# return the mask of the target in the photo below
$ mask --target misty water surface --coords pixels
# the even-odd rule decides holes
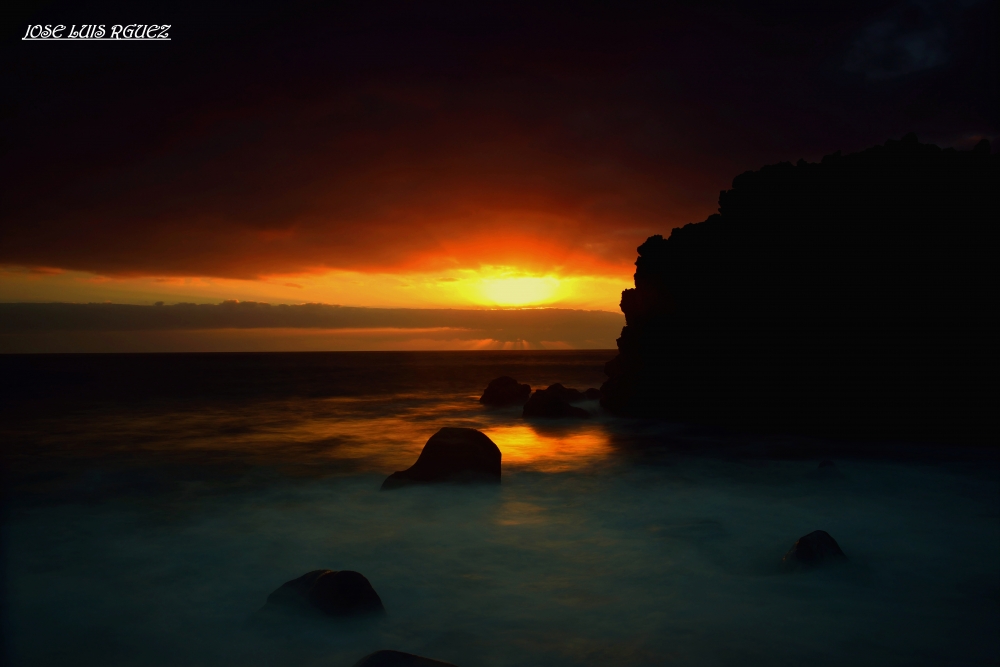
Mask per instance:
[[[598,416],[586,422],[527,422],[516,409],[484,410],[476,400],[488,380],[506,372],[537,387],[557,381],[580,388],[599,385],[608,351],[576,353],[438,353],[387,355],[177,355],[166,365],[161,357],[43,360],[31,368],[36,383],[5,417],[9,490],[5,526],[6,584],[5,633],[11,660],[19,665],[349,665],[370,651],[392,647],[468,666],[519,665],[991,665],[1000,656],[1000,489],[995,461],[983,455],[903,447],[833,453],[806,439],[737,437],[606,417],[595,403],[583,404]],[[272,591],[286,581],[317,568],[358,570],[369,578],[389,612],[376,622],[300,621],[261,631],[244,625]],[[503,451],[503,483],[498,487],[448,485],[378,492],[385,475],[411,465],[429,436],[442,426],[473,426],[486,432]],[[851,559],[842,567],[790,574],[781,571],[780,559],[797,537],[816,529],[829,530]],[[819,474],[819,457],[836,459],[835,472]]]

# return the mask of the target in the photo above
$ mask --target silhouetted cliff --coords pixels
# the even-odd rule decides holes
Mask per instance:
[[[640,246],[634,288],[623,291],[621,306],[627,322],[618,341],[619,355],[606,366],[609,379],[602,388],[602,405],[612,412],[732,426],[845,435],[950,438],[982,437],[993,430],[996,330],[991,322],[995,305],[998,160],[985,140],[970,151],[943,150],[909,136],[852,155],[826,155],[820,163],[780,163],[735,177],[732,189],[719,194],[719,212],[702,222],[675,229],[667,240],[655,235]]]

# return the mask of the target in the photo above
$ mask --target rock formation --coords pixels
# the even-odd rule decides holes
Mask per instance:
[[[531,385],[518,383],[514,378],[507,376],[501,376],[490,382],[479,400],[481,404],[494,406],[523,405],[528,399],[531,393]]]
[[[416,483],[427,483],[451,481],[478,481],[499,483],[501,476],[501,451],[484,433],[474,429],[445,427],[441,429],[428,440],[414,465],[406,470],[395,472],[383,482],[381,489],[386,490]]]
[[[327,616],[342,617],[350,617],[385,613],[381,600],[365,576],[355,571],[314,570],[286,583],[270,594],[261,612],[287,612],[313,614],[319,613]]]
[[[813,470],[806,473],[806,477],[816,480],[833,480],[844,479],[847,477],[840,470],[832,460],[824,460],[819,462],[818,466]]]
[[[777,164],[738,176],[719,199],[719,212],[702,222],[675,229],[667,239],[654,235],[638,248],[634,288],[623,291],[621,305],[627,321],[618,340],[619,355],[605,366],[609,380],[601,387],[601,405],[613,413],[744,428],[883,437],[988,438],[993,431],[991,400],[996,332],[990,311],[996,281],[998,158],[985,140],[970,151],[944,150],[909,136],[852,155],[826,155],[820,163]]]
[[[831,562],[846,561],[846,556],[832,536],[825,531],[818,530],[799,538],[783,558],[782,562],[785,567],[793,569],[801,566],[812,567]]]
[[[571,401],[585,400],[584,394],[574,389],[569,389],[558,383],[545,389],[534,392],[524,406],[521,416],[528,417],[563,418],[567,417],[580,418],[587,418],[591,414],[586,410],[570,405]]]
[[[554,396],[569,403],[580,402],[586,400],[591,400],[600,398],[600,390],[595,388],[590,388],[582,392],[576,389],[566,387],[559,382],[549,386],[545,391]]]
[[[451,663],[431,659],[408,653],[390,650],[380,650],[361,659],[352,667],[457,667]]]

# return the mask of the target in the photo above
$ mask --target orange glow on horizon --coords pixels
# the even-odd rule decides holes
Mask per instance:
[[[528,272],[512,266],[482,266],[477,269],[454,269],[426,272],[373,273],[333,270],[324,272],[268,276],[252,280],[190,276],[111,277],[73,271],[51,274],[14,270],[3,271],[0,283],[0,302],[105,302],[141,304],[190,302],[197,303],[218,303],[225,300],[254,301],[276,304],[321,303],[349,306],[387,308],[493,308],[550,307],[617,312],[621,291],[631,285],[631,273],[590,275]]]
[[[499,306],[521,306],[545,304],[553,300],[560,286],[560,280],[550,277],[513,277],[509,278],[501,278],[483,279],[481,289],[483,296]]]

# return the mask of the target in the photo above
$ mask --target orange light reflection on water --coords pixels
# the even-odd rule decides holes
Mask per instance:
[[[501,450],[503,466],[527,466],[546,472],[557,472],[581,468],[592,464],[595,460],[611,454],[612,450],[607,434],[599,428],[587,426],[576,427],[571,431],[537,429],[530,425],[496,426],[483,430]]]

